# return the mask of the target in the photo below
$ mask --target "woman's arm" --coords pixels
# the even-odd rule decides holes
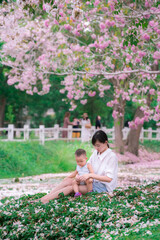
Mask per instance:
[[[89,178],[91,178],[104,182],[111,182],[112,180],[113,179],[106,176],[101,176],[94,173],[88,173],[90,174],[85,174],[81,176],[80,177],[80,181],[85,181]]]
[[[87,167],[90,173],[94,173],[92,166],[89,162],[87,165]]]

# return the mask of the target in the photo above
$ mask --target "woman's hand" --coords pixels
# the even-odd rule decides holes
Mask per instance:
[[[85,181],[91,177],[91,174],[85,174],[81,176],[79,176],[80,181]]]

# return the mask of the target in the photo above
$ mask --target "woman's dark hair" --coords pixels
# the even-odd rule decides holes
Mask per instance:
[[[92,144],[95,145],[96,141],[99,141],[101,143],[105,143],[107,141],[108,143],[108,138],[107,134],[103,131],[101,130],[97,130],[99,131],[95,131],[97,132],[93,135],[92,140]],[[109,146],[109,144],[107,143],[108,148]]]

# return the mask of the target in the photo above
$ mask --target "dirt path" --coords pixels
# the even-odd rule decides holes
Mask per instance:
[[[59,174],[45,174],[33,176],[29,177],[19,178],[19,182],[15,182],[15,179],[0,179],[0,199],[11,196],[18,198],[23,195],[31,194],[31,195],[42,192],[47,193],[57,185],[62,179],[70,174],[71,173],[61,173]],[[132,186],[142,184],[146,182],[149,183],[153,181],[160,180],[160,158],[159,160],[149,161],[142,161],[137,163],[131,164],[125,164],[120,162],[119,164],[118,183],[118,187],[127,188],[125,187]]]

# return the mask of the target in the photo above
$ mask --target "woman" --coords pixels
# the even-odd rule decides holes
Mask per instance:
[[[92,143],[95,149],[88,162],[92,165],[94,172],[95,173],[89,173],[82,176],[77,176],[78,180],[83,181],[85,181],[90,178],[93,178],[93,191],[98,193],[103,192],[111,192],[116,188],[117,184],[118,162],[117,158],[114,152],[109,148],[108,139],[106,133],[101,130],[99,130],[93,135],[92,139]],[[72,173],[70,176],[66,178],[50,193],[40,199],[42,203],[46,203],[53,199],[58,198],[58,194],[63,192],[65,196],[68,195],[73,192],[73,187],[72,185],[74,180],[73,175]],[[82,194],[86,194],[87,192],[87,186],[85,185],[79,185],[79,190]]]
[[[100,122],[101,118],[102,117],[98,116],[96,118],[96,124],[95,125],[96,129],[100,129],[101,127],[101,120]]]
[[[64,118],[63,124],[63,128],[68,128],[68,125],[72,125],[72,121],[71,123],[69,119],[70,115],[70,112],[66,112]],[[63,138],[67,138],[68,136],[68,131],[63,130],[62,135]]]
[[[90,140],[90,133],[91,123],[89,117],[88,119],[88,115],[87,113],[83,113],[82,117],[84,118],[82,119],[80,125],[81,123],[82,128],[81,133],[81,138],[82,142],[86,142]]]

